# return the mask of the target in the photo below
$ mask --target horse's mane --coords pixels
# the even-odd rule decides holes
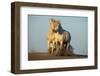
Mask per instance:
[[[64,30],[62,26],[61,27],[61,23],[59,23],[59,29],[58,30],[61,35],[64,31],[67,31],[65,30]]]
[[[70,34],[68,31],[64,30],[62,26],[61,27],[61,23],[59,23],[59,27],[58,32],[61,34],[65,32],[69,33]],[[71,35],[70,38],[71,40]]]

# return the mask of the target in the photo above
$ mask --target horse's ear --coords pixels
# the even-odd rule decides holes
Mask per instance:
[[[51,18],[53,19],[50,19],[50,22],[52,22],[56,19]]]

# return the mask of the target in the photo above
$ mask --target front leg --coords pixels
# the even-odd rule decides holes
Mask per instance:
[[[60,44],[60,49],[64,48],[63,47],[63,41],[61,41]]]
[[[50,46],[50,42],[48,40],[48,49]]]
[[[48,43],[48,53],[51,54],[50,42],[49,40]]]

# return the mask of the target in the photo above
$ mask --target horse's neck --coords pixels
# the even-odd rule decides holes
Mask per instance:
[[[55,32],[51,29],[49,30],[51,34],[55,34]]]

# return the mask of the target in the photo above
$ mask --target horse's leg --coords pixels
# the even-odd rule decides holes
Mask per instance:
[[[48,45],[48,49],[49,47],[49,40],[47,41]]]
[[[60,43],[56,45],[60,45],[59,46],[57,50],[57,55],[60,56],[62,55],[63,49],[62,51],[63,47],[63,41],[60,41]]]
[[[65,41],[64,45],[64,49],[63,52],[64,56],[68,56],[70,49],[69,51],[70,42]]]
[[[55,49],[54,51],[55,46],[55,42],[53,40],[52,45],[52,49],[51,54],[55,54],[54,53]]]
[[[72,51],[73,51],[73,49],[71,45],[70,46],[70,42],[68,42],[67,45],[67,51],[66,51],[69,56],[72,55],[74,55]]]
[[[50,42],[49,40],[48,43],[48,53],[51,54]]]
[[[67,48],[66,46],[67,51],[71,51],[69,50],[70,42],[67,42]]]

